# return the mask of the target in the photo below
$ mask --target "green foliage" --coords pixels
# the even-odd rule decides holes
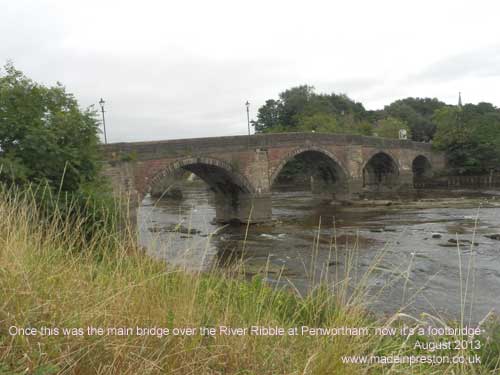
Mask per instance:
[[[446,106],[444,103],[435,98],[410,98],[398,100],[385,107],[384,109],[379,115],[383,117],[391,116],[405,122],[411,131],[412,140],[417,141],[430,141],[433,137],[436,130],[436,124],[433,120],[433,116],[435,111]]]
[[[376,132],[378,136],[388,138],[399,138],[399,130],[403,129],[407,130],[409,136],[411,132],[406,122],[397,118],[389,116],[383,119],[378,122]]]
[[[489,103],[480,103],[476,105],[468,104],[463,107],[447,107],[437,110],[433,118],[437,125],[437,129],[434,139],[434,147],[446,151],[449,163],[453,173],[466,174],[475,174],[484,173],[492,169],[497,169],[500,162],[500,111]]]
[[[366,121],[362,121],[358,123],[357,123],[356,127],[358,135],[359,134],[365,136],[372,136],[374,131],[373,126],[372,124]]]
[[[388,118],[395,119],[407,125],[402,128],[408,129],[414,141],[429,141],[433,138],[436,128],[433,116],[435,111],[444,107],[446,104],[434,98],[408,98],[396,101],[387,106],[383,110],[373,111],[366,111],[361,103],[355,102],[343,94],[316,94],[312,86],[304,85],[292,88],[280,93],[278,100],[270,99],[258,110],[257,121],[251,121],[257,133],[266,132],[285,132],[312,131],[369,135],[373,135],[373,124],[378,123]],[[386,136],[394,138],[393,131],[389,130]]]
[[[255,127],[255,131],[259,133],[264,132],[270,129],[277,129],[280,125],[280,118],[279,116],[281,109],[282,104],[276,100],[270,99],[265,102],[265,105],[258,109],[258,121],[252,121],[252,125]]]
[[[325,113],[316,113],[311,115],[300,117],[298,125],[296,129],[300,131],[331,132],[335,133],[340,132],[341,128],[335,116]]]
[[[34,82],[9,63],[4,66],[4,73],[0,75],[0,180],[19,183],[33,182],[38,183],[46,181],[51,187],[65,191],[76,191],[82,183],[92,181],[97,173],[98,123],[95,112],[90,109],[81,111],[76,100],[61,84],[49,88]]]
[[[462,144],[472,137],[472,128],[466,126],[463,120],[463,111],[458,107],[451,107],[445,107],[436,111],[433,119],[438,125],[438,127],[433,142],[435,147],[439,149],[446,149],[454,144]]]
[[[269,99],[258,111],[257,120],[251,122],[257,133],[282,132],[299,132],[306,131],[359,134],[371,135],[371,126],[368,121],[367,113],[362,105],[353,101],[345,95],[329,94],[316,94],[312,86],[303,85],[286,90],[279,95],[279,100]]]
[[[500,319],[496,317],[496,319],[489,322],[486,327],[486,333],[481,336],[482,346],[481,344],[480,356],[484,365],[492,370],[498,369],[500,365]]]
[[[47,87],[37,83],[27,77],[9,62],[0,73],[0,188],[5,191],[17,191],[16,186],[26,194],[32,194],[44,215],[43,222],[49,222],[56,217],[66,218],[70,221],[79,220],[88,237],[93,233],[116,221],[114,217],[118,212],[105,182],[98,178],[99,152],[98,123],[95,112],[91,109],[81,110],[75,98],[59,83],[54,87]]]

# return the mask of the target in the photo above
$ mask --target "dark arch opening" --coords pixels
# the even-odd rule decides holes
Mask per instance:
[[[178,162],[169,167],[165,170],[154,177],[150,183],[150,193],[154,190],[160,193],[164,190],[172,186],[181,180],[186,178],[186,172],[190,172],[206,183],[213,192],[228,195],[233,195],[241,193],[250,193],[251,191],[249,184],[243,177],[231,171],[229,167],[224,165],[219,161],[192,159],[184,161]]]
[[[319,196],[325,199],[343,199],[347,193],[347,176],[340,164],[330,156],[322,151],[314,150],[306,150],[298,153],[284,163],[273,178],[271,187],[272,191],[293,190],[311,191],[315,196]]]
[[[432,176],[432,167],[430,162],[424,155],[419,155],[414,159],[412,163],[413,179],[413,183],[414,187],[423,187],[426,183]]]
[[[249,189],[231,172],[229,172],[225,169],[218,166],[198,163],[199,164],[189,164],[182,167],[182,169],[186,170],[194,174],[204,181],[215,192],[226,194],[249,193]]]
[[[256,211],[255,215],[250,215],[249,212],[252,208],[253,204],[253,190],[250,184],[246,178],[238,173],[233,171],[231,165],[219,160],[204,158],[193,158],[173,163],[161,172],[154,176],[149,182],[149,191],[153,198],[163,198],[170,197],[164,192],[169,189],[179,187],[187,191],[191,190],[186,185],[186,180],[185,176],[191,176],[191,173],[205,183],[198,187],[198,190],[205,185],[213,194],[208,194],[213,198],[216,211],[216,221],[225,223],[233,221],[260,220],[260,211]],[[156,191],[156,197],[153,196],[153,191]],[[182,197],[182,192],[179,197],[174,198]]]
[[[392,157],[383,152],[379,152],[371,157],[369,161],[366,164],[363,170],[363,187],[370,191],[379,191],[390,190],[397,185],[399,173],[398,166]]]

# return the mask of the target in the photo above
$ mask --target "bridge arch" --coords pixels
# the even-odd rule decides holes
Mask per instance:
[[[413,172],[415,177],[429,177],[432,173],[432,165],[429,159],[424,155],[420,154],[421,155],[416,156],[413,161],[412,164],[412,170]]]
[[[307,146],[295,149],[284,156],[273,172],[270,178],[270,189],[274,186],[279,176],[287,164],[293,160],[302,160],[312,166],[310,172],[314,173],[314,179],[316,180],[313,185],[313,193],[324,195],[323,192],[329,195],[333,194],[337,196],[348,192],[348,181],[349,175],[342,163],[333,153],[320,147],[312,146]]]
[[[431,178],[433,174],[432,165],[429,159],[424,155],[420,154],[414,158],[412,162],[413,182],[414,186],[417,187],[420,185],[424,184],[427,179]]]
[[[216,193],[229,194],[245,193],[250,194],[254,192],[253,186],[245,176],[234,170],[235,168],[228,163],[218,159],[206,157],[201,157],[197,158],[188,158],[176,161],[168,165],[160,171],[147,180],[147,191],[150,191],[152,187],[166,177],[182,169],[192,172],[210,186]]]
[[[369,158],[368,157],[362,168],[363,183],[363,187],[365,190],[378,191],[386,189],[389,190],[397,186],[400,172],[400,167],[396,157],[395,157],[388,151],[377,150],[372,152]]]

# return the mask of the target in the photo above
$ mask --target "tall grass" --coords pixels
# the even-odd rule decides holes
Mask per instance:
[[[0,193],[0,374],[161,374],[314,374],[407,373],[438,374],[493,373],[495,367],[484,367],[480,365],[416,365],[344,364],[341,357],[349,355],[399,354],[415,354],[406,337],[356,336],[339,335],[335,336],[229,336],[217,335],[169,336],[106,335],[106,328],[161,327],[165,328],[229,326],[233,327],[270,326],[289,328],[305,326],[316,327],[367,327],[396,326],[406,317],[401,314],[384,319],[376,319],[366,312],[363,305],[367,297],[366,274],[356,286],[351,284],[355,260],[347,261],[342,280],[325,280],[307,296],[301,297],[290,292],[270,287],[258,275],[249,282],[238,272],[213,271],[208,273],[190,272],[166,267],[164,263],[147,257],[136,249],[132,230],[119,230],[117,226],[104,226],[90,236],[84,228],[88,218],[54,214],[47,220],[32,194],[5,190]],[[30,328],[59,328],[59,335],[11,335],[11,327]],[[83,335],[64,335],[61,328],[83,328]],[[104,328],[105,335],[86,335],[89,326]]]

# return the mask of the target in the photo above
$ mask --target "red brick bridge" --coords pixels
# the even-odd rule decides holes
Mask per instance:
[[[260,134],[248,136],[234,136],[110,144],[103,147],[106,159],[104,174],[110,177],[115,191],[129,195],[138,203],[157,184],[180,169],[191,171],[205,181],[215,193],[216,203],[216,219],[222,223],[233,220],[257,222],[270,219],[272,210],[271,197],[273,185],[283,167],[293,159],[303,160],[309,168],[308,173],[315,178],[317,189],[324,197],[340,200],[355,199],[365,191],[408,191],[413,189],[414,181],[420,178],[426,178],[445,167],[445,154],[433,150],[430,144],[411,141],[352,135],[309,133],[281,133],[277,134]]]

